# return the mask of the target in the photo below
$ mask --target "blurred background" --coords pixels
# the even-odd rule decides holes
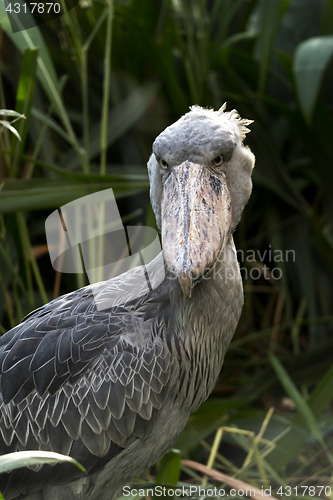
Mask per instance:
[[[290,497],[333,498],[333,236],[332,231],[333,209],[333,0],[82,0],[65,15],[34,28],[13,33],[2,0],[0,4],[0,298],[0,333],[16,325],[28,312],[55,297],[87,284],[86,276],[60,273],[52,269],[45,238],[45,218],[54,210],[78,197],[112,187],[125,224],[156,227],[149,200],[146,165],[154,138],[195,104],[218,109],[226,101],[228,110],[236,108],[242,117],[254,120],[245,142],[256,155],[252,195],[234,235],[245,289],[245,303],[238,329],[230,346],[218,384],[209,400],[194,414],[176,446],[182,453],[169,453],[161,463],[139,479],[166,483],[201,482],[202,475],[180,461],[189,458],[260,488],[272,486],[272,494],[282,499],[288,485]],[[316,487],[297,491],[302,485]],[[209,479],[207,484],[222,484]]]

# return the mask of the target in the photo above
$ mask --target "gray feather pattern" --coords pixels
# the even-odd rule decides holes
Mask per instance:
[[[225,353],[238,321],[243,301],[242,285],[233,241],[231,235],[214,270],[222,273],[219,279],[205,280],[193,290],[192,300],[187,299],[166,268],[166,277],[159,287],[131,302],[100,311],[94,301],[93,288],[100,305],[124,289],[123,281],[137,283],[136,269],[115,279],[86,287],[54,300],[30,314],[16,327],[0,338],[0,454],[28,449],[49,450],[70,455],[82,462],[91,477],[82,477],[82,472],[69,464],[35,466],[0,476],[0,489],[7,500],[29,494],[29,500],[110,500],[122,484],[132,479],[136,473],[153,463],[175,442],[191,413],[206,399],[214,387]],[[232,230],[236,227],[251,190],[251,175],[254,157],[242,144],[249,122],[240,119],[236,112],[225,113],[223,106],[217,113],[194,106],[190,112],[168,128],[155,140],[148,164],[152,204],[159,228],[161,225],[161,203],[164,179],[157,158],[161,157],[173,167],[186,160],[209,164],[214,156],[222,154],[227,167],[225,174],[232,202]],[[223,273],[227,268],[235,279],[227,283]]]

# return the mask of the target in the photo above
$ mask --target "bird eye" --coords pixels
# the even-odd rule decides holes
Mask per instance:
[[[159,161],[159,163],[162,169],[166,170],[168,168],[168,164],[164,159],[160,158]]]
[[[218,166],[222,165],[223,161],[223,156],[221,155],[219,155],[213,159],[212,163],[214,166]]]

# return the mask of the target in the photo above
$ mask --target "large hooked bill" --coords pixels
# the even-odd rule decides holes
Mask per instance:
[[[231,200],[224,173],[186,160],[181,164],[173,168],[165,182],[162,200],[162,241],[164,257],[169,270],[176,276],[185,295],[190,299],[193,289],[214,266],[222,252],[230,233],[232,215],[231,210]]]

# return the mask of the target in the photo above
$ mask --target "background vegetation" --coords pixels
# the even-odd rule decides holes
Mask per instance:
[[[47,252],[44,228],[45,219],[51,211],[80,196],[112,186],[125,222],[155,225],[149,202],[146,164],[154,137],[194,104],[218,108],[227,100],[229,110],[235,107],[241,116],[255,120],[246,141],[256,155],[253,193],[235,236],[245,285],[245,305],[239,326],[229,349],[218,384],[211,398],[194,414],[176,446],[182,453],[171,453],[154,469],[140,478],[171,484],[202,480],[189,461],[181,463],[181,457],[206,464],[229,476],[203,480],[203,484],[230,484],[230,477],[257,486],[272,486],[272,495],[282,498],[279,486],[332,485],[333,473],[333,338],[332,333],[333,221],[333,65],[333,0],[114,0],[83,0],[69,13],[43,25],[13,34],[0,0],[0,103],[0,108],[14,110],[27,118],[2,113],[0,136],[0,326],[2,333],[19,322],[26,313],[48,300],[85,284],[86,276],[54,273]],[[302,490],[303,498],[328,498],[318,489]],[[296,490],[292,488],[290,498],[298,498]],[[11,127],[15,127],[22,140],[18,140]]]

